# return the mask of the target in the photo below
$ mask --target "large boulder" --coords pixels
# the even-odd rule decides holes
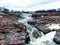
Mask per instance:
[[[53,40],[55,43],[60,44],[60,30],[57,30]]]
[[[35,24],[35,20],[31,20],[33,21],[28,21],[28,24],[34,25]]]
[[[49,29],[47,29],[47,26],[43,24],[37,24],[39,25],[35,25],[35,26],[38,30],[44,32],[42,33],[46,34],[50,32],[52,31]]]

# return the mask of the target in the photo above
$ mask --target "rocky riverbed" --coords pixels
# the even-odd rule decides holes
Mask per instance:
[[[47,16],[43,17],[45,16],[41,16],[37,18],[32,18],[32,16],[31,18],[32,14],[26,14],[24,13],[20,16],[23,17],[18,19],[14,17],[13,19],[13,16],[9,16],[9,14],[7,17],[3,15],[1,15],[0,20],[0,44],[3,45],[56,45],[60,43],[60,39],[59,41],[60,38],[59,36],[60,34],[59,28],[60,29],[59,27],[60,25],[56,24],[55,21],[56,18],[52,19],[52,17]],[[58,26],[57,29],[54,27]]]

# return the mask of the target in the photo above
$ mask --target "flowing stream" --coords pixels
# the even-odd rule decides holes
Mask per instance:
[[[30,25],[26,22],[33,19],[31,16],[33,14],[25,14],[21,15],[23,18],[22,20],[21,18],[17,21],[20,22],[21,22],[25,24],[27,28],[28,34],[29,32],[30,40],[29,44],[26,45],[58,45],[53,42],[54,35],[56,34],[56,31],[51,32],[45,35],[44,34],[44,33],[40,31],[36,28],[35,29],[34,25]]]

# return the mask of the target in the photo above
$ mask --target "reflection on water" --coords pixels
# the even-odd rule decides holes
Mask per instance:
[[[31,16],[31,13],[30,15],[28,14],[29,15],[26,14],[21,16],[25,18],[23,19],[19,19],[18,22],[26,23],[25,24],[27,28],[27,32],[28,31],[30,37],[30,41],[28,45],[56,45],[53,41],[54,35],[56,34],[55,30],[54,32],[47,33],[49,34],[44,35],[44,33],[35,28],[33,25],[30,25],[26,22],[33,19]],[[25,15],[26,15],[26,16],[25,17]]]

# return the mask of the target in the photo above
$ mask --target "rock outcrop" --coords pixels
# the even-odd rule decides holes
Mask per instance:
[[[60,44],[60,30],[57,30],[53,40],[55,43]]]
[[[6,45],[4,44],[9,45],[25,45],[26,44],[26,40],[30,37],[28,37],[28,33],[26,27],[23,23],[19,23],[16,18],[12,17],[11,18],[8,14],[8,16],[0,15],[1,16],[3,17],[0,17],[0,34],[1,32],[0,39],[0,45]],[[4,35],[3,36],[3,34],[4,34]],[[2,35],[2,36],[1,37],[1,35]],[[28,41],[29,43],[29,40]]]
[[[45,33],[45,34],[51,31],[52,30],[47,29],[47,26],[46,25],[50,23],[55,23],[55,19],[53,19],[48,16],[41,17],[41,16],[37,18],[35,17],[32,21],[28,21],[29,24],[33,25],[39,30]]]

